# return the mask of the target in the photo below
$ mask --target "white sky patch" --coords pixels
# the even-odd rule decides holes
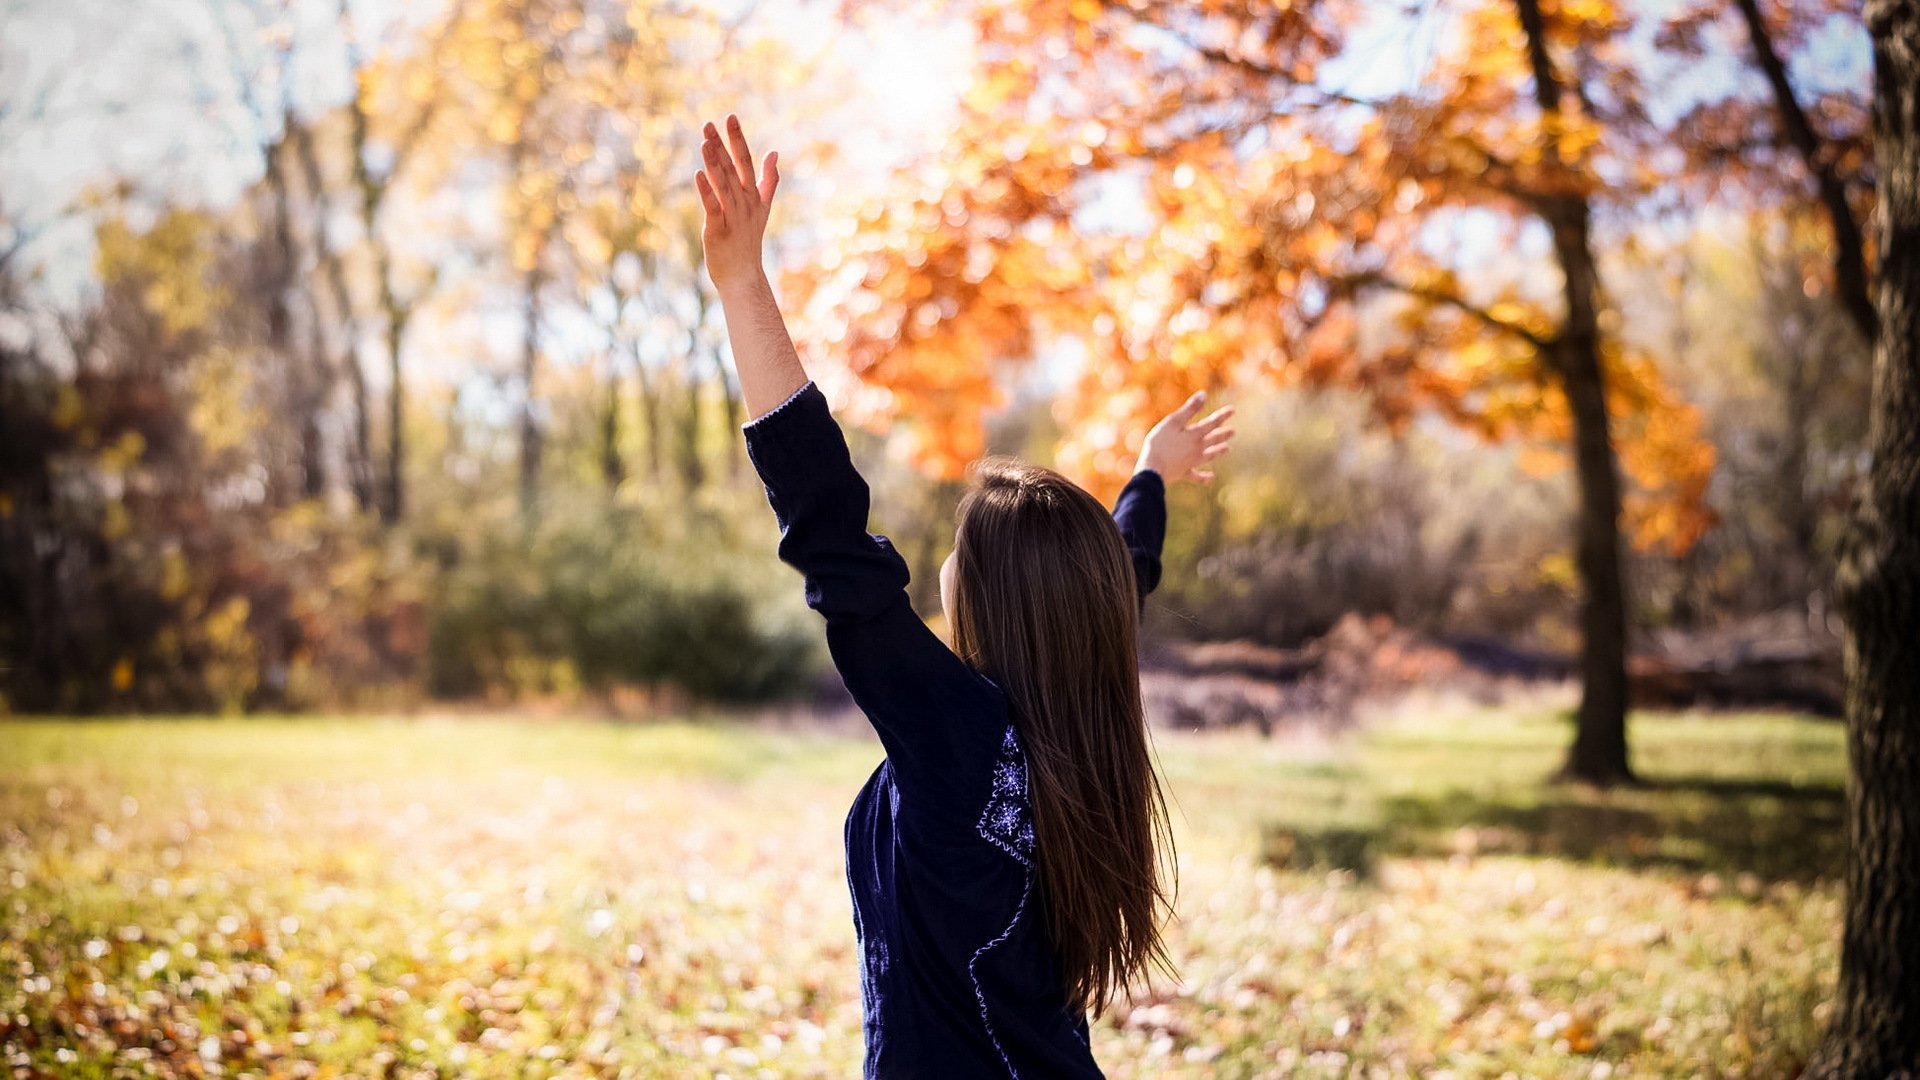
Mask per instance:
[[[1440,0],[1423,0],[1412,12],[1393,4],[1375,12],[1373,18],[1355,29],[1340,55],[1323,65],[1321,82],[1328,90],[1360,98],[1375,99],[1416,91],[1422,86],[1448,25]]]

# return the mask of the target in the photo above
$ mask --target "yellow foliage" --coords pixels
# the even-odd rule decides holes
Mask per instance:
[[[210,455],[244,448],[265,421],[265,414],[252,399],[252,383],[258,368],[231,349],[222,347],[205,350],[195,358],[192,373],[193,396],[188,420]]]
[[[192,585],[189,566],[184,553],[177,547],[169,547],[162,556],[160,591],[162,597],[170,601],[178,600],[186,596]]]
[[[236,714],[245,706],[247,696],[258,686],[258,644],[246,625],[251,606],[244,596],[234,596],[208,612],[199,622],[198,631],[207,653],[206,670],[207,684],[216,696],[223,713]]]
[[[225,291],[210,281],[215,254],[210,239],[216,226],[207,213],[177,209],[168,211],[151,228],[139,233],[119,217],[107,219],[96,230],[96,271],[104,282],[140,283],[142,301],[173,335],[204,327],[216,309],[227,301]]]

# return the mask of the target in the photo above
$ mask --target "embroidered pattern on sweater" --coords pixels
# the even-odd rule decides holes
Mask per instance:
[[[1011,1080],[1018,1080],[1018,1073],[999,1041],[990,1017],[987,1000],[975,969],[984,955],[1011,937],[1023,917],[1034,881],[1033,858],[1036,846],[1027,786],[1027,765],[1014,726],[1008,725],[993,769],[992,790],[978,825],[978,834],[1022,864],[1026,872],[1021,898],[1010,921],[1000,935],[980,947],[969,961],[968,972],[980,1010],[983,1025]]]
[[[1036,843],[1027,788],[1027,766],[1014,726],[1006,729],[999,756],[993,767],[992,791],[978,824],[978,831],[983,838],[1006,852],[1031,870]]]

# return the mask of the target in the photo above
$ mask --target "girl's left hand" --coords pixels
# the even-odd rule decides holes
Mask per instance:
[[[1235,430],[1221,425],[1234,414],[1233,406],[1224,407],[1199,420],[1193,420],[1208,397],[1204,390],[1192,395],[1181,407],[1158,422],[1146,436],[1136,471],[1154,470],[1167,482],[1188,478],[1206,485],[1215,479],[1212,469],[1203,466],[1227,452]]]
[[[710,121],[704,126],[702,152],[704,167],[695,177],[705,216],[702,240],[707,269],[717,288],[724,290],[737,285],[750,285],[763,275],[762,245],[772,201],[778,185],[777,152],[766,155],[759,180],[755,182],[753,161],[738,116],[730,115],[726,118],[727,143],[723,146],[720,133]]]

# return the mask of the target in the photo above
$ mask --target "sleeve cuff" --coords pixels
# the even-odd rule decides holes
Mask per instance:
[[[849,452],[839,426],[833,418],[823,393],[810,380],[780,405],[742,426],[749,458],[770,493],[796,492],[835,476],[837,468],[851,468]]]
[[[1151,469],[1143,469],[1136,472],[1131,476],[1122,490],[1122,495],[1131,490],[1152,490],[1164,497],[1166,486],[1165,480],[1158,471]]]
[[[814,382],[809,380],[796,390],[784,401],[770,410],[742,425],[742,431],[750,432],[758,425],[778,415],[808,394],[812,390],[816,396],[821,396]]]

